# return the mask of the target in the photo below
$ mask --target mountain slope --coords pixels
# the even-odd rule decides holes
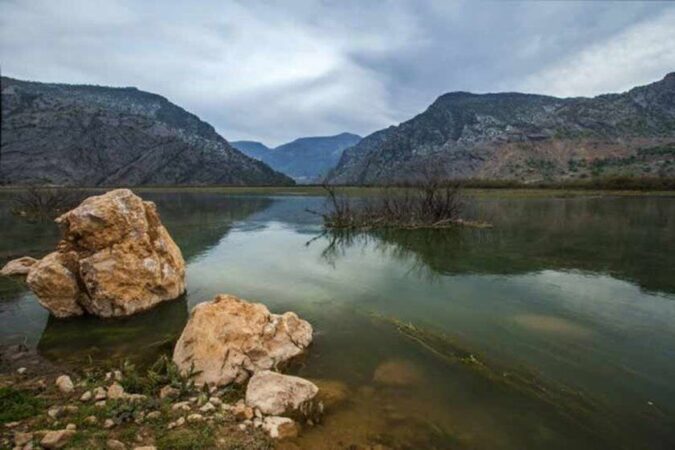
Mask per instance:
[[[289,178],[233,149],[210,125],[158,95],[131,88],[121,88],[29,82],[3,77],[1,81],[2,97],[2,134],[0,170],[0,181],[9,184],[46,184],[96,186],[123,185],[194,185],[217,184],[237,185],[256,184],[285,185],[294,183]]]
[[[432,167],[453,178],[488,178],[530,181],[583,178],[598,175],[675,175],[675,73],[671,73],[662,80],[649,85],[635,88],[625,93],[603,95],[593,98],[565,98],[515,93],[477,94],[457,92],[442,95],[424,112],[410,120],[372,134],[344,153],[338,165],[327,177],[328,182],[346,184],[379,183],[412,179],[425,167]]]
[[[342,133],[334,136],[310,137],[300,138],[272,149],[268,148],[259,142],[247,141],[232,142],[233,146],[248,155],[261,160],[275,169],[292,177],[297,181],[306,183],[319,180],[324,176],[336,165],[345,149],[354,145],[361,140],[360,136],[348,133]]]

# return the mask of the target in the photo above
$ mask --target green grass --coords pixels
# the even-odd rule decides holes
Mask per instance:
[[[202,423],[197,424],[191,424],[188,426],[168,431],[162,434],[157,440],[157,448],[164,450],[191,450],[210,449],[215,447],[215,431],[211,425]]]
[[[0,424],[22,420],[37,415],[41,410],[43,405],[40,399],[35,397],[33,393],[18,390],[11,387],[0,387]]]

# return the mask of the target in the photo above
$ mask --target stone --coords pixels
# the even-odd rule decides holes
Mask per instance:
[[[240,421],[252,419],[254,417],[254,413],[253,408],[247,405],[242,401],[241,401],[234,405],[234,406],[231,410],[233,415],[236,419]]]
[[[48,409],[47,414],[52,419],[56,420],[64,415],[64,411],[63,407],[59,406],[53,406]]]
[[[299,414],[305,417],[311,417],[321,412],[322,407],[314,400],[319,390],[317,386],[308,380],[293,376],[285,375],[270,371],[261,371],[252,376],[246,389],[245,400],[248,406],[259,409],[265,415],[281,416],[291,414]]]
[[[99,401],[104,400],[107,398],[107,391],[102,387],[96,387],[93,392],[94,398],[95,401]]]
[[[106,400],[101,400],[96,402],[95,401],[95,406],[101,408],[105,407],[106,405]]]
[[[376,369],[374,373],[373,380],[377,383],[390,386],[405,387],[422,383],[423,377],[422,373],[418,368],[408,361],[397,359],[393,359],[381,363]]]
[[[28,444],[28,443],[32,442],[33,438],[33,433],[27,432],[15,432],[14,435],[14,442],[16,446],[21,447]]]
[[[52,252],[33,265],[26,279],[26,283],[37,297],[40,304],[58,318],[62,318],[81,315],[85,312],[81,303],[83,294],[78,283],[76,261],[76,254],[72,252]]]
[[[55,383],[59,390],[63,393],[70,393],[74,390],[74,386],[72,381],[70,377],[67,375],[61,375],[56,379]]]
[[[72,423],[70,423],[66,425],[66,430],[70,430],[74,431],[78,429],[77,428],[76,424]]]
[[[216,410],[216,408],[212,403],[208,402],[201,407],[199,409],[200,412],[207,413],[212,412]]]
[[[84,419],[84,422],[89,425],[96,425],[98,421],[97,417],[93,415],[90,415]]]
[[[106,441],[106,446],[108,450],[126,450],[126,448],[125,444],[120,441],[114,439],[110,439]]]
[[[120,399],[125,397],[125,393],[124,389],[119,383],[115,382],[107,389],[107,398],[113,400]]]
[[[155,420],[160,418],[161,416],[161,412],[159,411],[151,411],[144,417],[149,420]]]
[[[213,396],[211,397],[210,397],[208,401],[215,406],[220,406],[222,405],[222,401],[220,398]]]
[[[89,402],[93,397],[93,395],[91,391],[85,391],[80,398],[80,401],[85,402]]]
[[[0,275],[7,276],[26,276],[29,272],[32,266],[38,261],[34,258],[25,256],[20,258],[14,259],[5,264],[5,265],[0,271]]]
[[[149,309],[161,302],[177,298],[185,292],[185,264],[180,251],[161,222],[153,202],[145,202],[128,189],[116,189],[102,195],[89,197],[77,207],[55,219],[63,231],[63,238],[56,251],[46,256],[31,267],[27,277],[27,283],[42,305],[57,317],[67,317],[87,313],[102,317],[126,316]]]
[[[79,407],[75,405],[67,405],[63,407],[64,412],[68,414],[74,414],[78,412],[79,411]]]
[[[55,431],[48,431],[45,435],[40,442],[41,446],[47,449],[57,449],[62,448],[67,445],[68,441],[76,434],[76,431],[70,430],[57,430]]]
[[[104,422],[103,427],[106,429],[110,429],[114,427],[115,426],[115,422],[111,419],[106,419]]]
[[[154,446],[140,446],[138,447],[134,447],[134,449],[132,450],[156,450],[158,449]]]
[[[200,414],[194,413],[187,416],[187,421],[191,423],[199,422],[203,421],[203,416]]]
[[[312,341],[312,327],[308,322],[301,319],[292,311],[280,315],[271,313],[264,305],[257,303],[250,303],[233,296],[220,294],[211,301],[199,304],[193,309],[187,324],[174,349],[173,360],[185,374],[193,367],[198,373],[195,378],[196,384],[226,385],[235,381],[244,382],[252,373],[278,367],[283,363],[303,353]]]
[[[26,373],[27,369],[28,368],[22,367],[21,367],[17,369],[17,373],[20,375],[22,375]]]
[[[188,411],[191,409],[190,402],[188,401],[181,401],[183,402],[178,402],[172,405],[171,407],[172,411],[177,411],[179,410]]]
[[[172,399],[177,398],[180,394],[179,390],[169,385],[166,385],[160,389],[159,395],[160,399],[167,399],[165,398]]]
[[[263,419],[262,427],[273,439],[284,439],[297,437],[299,433],[299,426],[295,421],[286,417],[270,416]]]

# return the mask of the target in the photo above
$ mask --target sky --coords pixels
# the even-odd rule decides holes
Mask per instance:
[[[364,135],[408,119],[423,111],[441,94],[452,91],[490,92],[517,91],[563,96],[585,96],[624,91],[636,85],[652,82],[675,70],[675,2],[559,2],[390,0],[239,1],[107,0],[0,0],[0,65],[4,76],[37,81],[129,86],[160,94],[210,123],[228,140],[257,140],[273,146],[304,136],[331,135],[346,131]]]

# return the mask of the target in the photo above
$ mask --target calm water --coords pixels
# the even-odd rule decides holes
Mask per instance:
[[[144,362],[171,350],[192,306],[223,292],[262,302],[275,312],[294,310],[314,324],[316,340],[305,360],[292,369],[303,377],[345,383],[350,399],[331,408],[322,425],[306,431],[295,444],[303,448],[345,448],[352,444],[384,444],[396,448],[549,449],[632,448],[675,449],[675,198],[562,198],[479,200],[470,205],[469,216],[494,223],[495,228],[374,233],[356,236],[321,235],[320,222],[304,209],[320,209],[324,200],[316,197],[223,195],[210,193],[142,193],[143,197],[156,201],[164,221],[188,260],[188,295],[145,314],[124,320],[52,320],[20,283],[0,279],[0,342],[28,342],[48,357],[75,363],[86,358],[128,357]],[[45,254],[55,243],[59,235],[52,224],[28,225],[9,215],[9,194],[2,194],[0,208],[0,258]],[[427,338],[412,339],[383,317],[400,320],[434,336],[444,335],[453,345],[474,354],[483,364],[466,364],[443,355]],[[395,367],[410,383],[395,387],[373,379],[377,368]],[[531,385],[499,382],[509,374],[525,374]]]

